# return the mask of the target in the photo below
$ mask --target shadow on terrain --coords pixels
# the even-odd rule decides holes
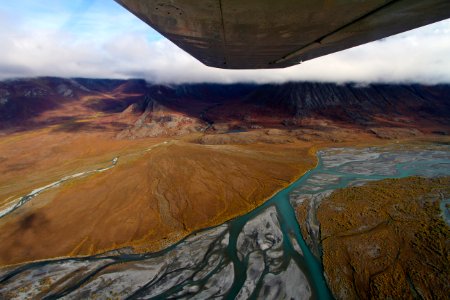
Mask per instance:
[[[27,215],[22,218],[19,224],[20,230],[23,231],[32,230],[37,227],[42,226],[49,222],[47,218],[44,215],[35,213],[32,213]]]
[[[329,120],[342,126],[364,129],[376,126],[407,128],[418,127],[417,120],[426,124],[449,126],[450,104],[450,85],[425,86],[416,84],[406,85],[373,84],[367,85],[300,82],[280,84],[211,84],[151,85],[142,80],[125,80],[41,78],[35,79],[4,82],[0,82],[0,90],[6,90],[10,95],[10,99],[4,104],[0,105],[0,130],[24,131],[46,127],[52,125],[60,125],[53,131],[64,132],[113,130],[119,131],[128,127],[126,121],[114,121],[110,118],[103,121],[88,120],[81,122],[82,117],[86,119],[99,113],[114,117],[119,116],[132,105],[134,105],[127,116],[131,123],[146,111],[151,113],[156,107],[163,110],[162,114],[169,115],[171,112],[202,120],[208,124],[227,123],[231,124],[230,130],[244,130],[255,127],[274,128],[307,128],[308,124],[301,121],[309,118]],[[68,116],[52,117],[44,121],[38,122],[33,119],[53,110],[68,111]],[[75,97],[68,99],[56,95],[61,85],[70,86],[73,90]],[[75,104],[85,108],[88,115],[84,116],[77,115],[76,108],[70,108]],[[82,95],[92,98],[82,102]],[[310,128],[318,131],[325,128]],[[31,94],[36,96],[26,97],[22,96]]]
[[[128,124],[123,123],[119,122],[109,122],[105,124],[98,123],[86,121],[80,121],[75,118],[72,121],[60,124],[51,131],[54,132],[62,132],[71,133],[83,131],[88,132],[100,131],[111,130],[122,130],[128,127]]]
[[[19,171],[29,169],[34,165],[37,164],[34,162],[23,162],[19,163],[6,165],[6,169],[2,172],[8,173],[9,172]],[[0,157],[0,161],[1,163],[1,159]]]

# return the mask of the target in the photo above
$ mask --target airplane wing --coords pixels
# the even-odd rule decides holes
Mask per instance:
[[[114,0],[116,1],[177,45],[206,65],[219,68],[238,69],[284,68],[298,63],[376,40],[445,19],[450,17],[450,0]]]

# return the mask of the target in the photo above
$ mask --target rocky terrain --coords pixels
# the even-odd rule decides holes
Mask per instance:
[[[415,177],[400,179],[390,179],[369,183],[363,186],[338,190],[322,201],[317,213],[320,224],[320,237],[323,250],[323,261],[326,277],[334,295],[339,299],[381,299],[392,298],[447,299],[449,290],[448,278],[450,277],[449,254],[450,230],[442,218],[439,206],[440,201],[450,198],[450,177],[431,179]]]

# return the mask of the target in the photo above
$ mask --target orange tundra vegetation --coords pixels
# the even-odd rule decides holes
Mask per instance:
[[[440,214],[439,201],[450,198],[450,177],[434,178],[409,177],[401,179],[390,179],[374,182],[358,187],[350,187],[337,190],[319,206],[317,215],[321,225],[321,237],[323,249],[323,262],[325,274],[330,288],[337,299],[380,299],[393,298],[448,299],[448,280],[450,275],[449,260],[450,231]]]
[[[76,132],[68,134],[46,129],[24,132],[0,138],[0,152],[7,163],[1,163],[0,194],[3,206],[9,201],[68,175],[109,166],[113,157],[119,157],[118,165],[104,172],[92,174],[66,182],[55,188],[39,195],[12,213],[0,219],[0,266],[58,257],[90,255],[128,246],[135,252],[158,251],[179,240],[193,231],[220,224],[229,219],[250,211],[262,203],[277,191],[286,186],[315,165],[316,161],[315,150],[323,147],[362,144],[387,143],[362,133],[350,133],[346,130],[333,130],[328,134],[279,130],[256,130],[248,132],[213,135],[192,134],[174,139],[162,138],[147,138],[132,140],[116,139],[113,132],[92,133]],[[306,142],[303,137],[309,135]]]
[[[0,264],[5,265],[60,256],[94,254],[121,247],[132,247],[137,251],[159,250],[193,231],[220,223],[254,208],[278,190],[315,165],[315,153],[308,153],[308,145],[300,143],[240,145],[206,145],[180,140],[162,141],[150,139],[143,148],[143,140],[133,141],[108,140],[97,137],[79,137],[67,144],[55,135],[50,147],[44,144],[49,140],[43,139],[35,156],[42,152],[42,160],[51,152],[53,158],[44,162],[49,170],[44,170],[37,159],[28,158],[29,168],[39,170],[40,181],[30,175],[24,169],[6,172],[11,174],[2,177],[2,187],[15,180],[13,175],[27,178],[29,182],[46,184],[65,175],[108,165],[112,157],[119,156],[119,162],[116,167],[104,172],[90,175],[64,183],[60,187],[43,193],[12,213],[0,219]],[[2,189],[2,197],[31,189],[30,184],[7,191]],[[104,155],[102,143],[107,143],[109,156]],[[53,148],[71,148],[52,152]],[[69,157],[75,157],[75,163],[69,163]],[[9,148],[6,141],[0,147]],[[13,144],[26,143],[24,139]]]

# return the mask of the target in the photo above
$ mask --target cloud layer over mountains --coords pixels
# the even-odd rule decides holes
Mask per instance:
[[[344,82],[348,81],[365,82],[395,82],[450,83],[450,19],[395,36],[316,59],[290,68],[279,70],[248,70],[242,71],[217,69],[206,67],[160,35],[112,1],[94,1],[74,0],[70,6],[54,5],[55,0],[40,1],[40,5],[28,0],[17,0],[16,5],[0,4],[0,36],[1,44],[0,67],[0,79],[19,77],[44,76],[120,78],[144,78],[151,81],[167,83],[196,82],[218,82],[222,83],[243,82],[281,82],[298,80]]]

